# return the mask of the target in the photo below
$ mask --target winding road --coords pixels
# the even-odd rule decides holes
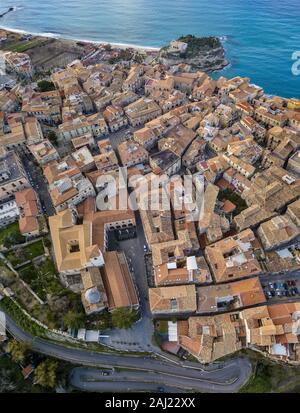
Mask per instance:
[[[135,356],[131,355],[103,353],[65,346],[33,336],[21,329],[10,317],[6,315],[6,329],[18,340],[27,343],[33,351],[77,364],[94,367],[111,367],[129,369],[115,374],[116,381],[104,385],[100,382],[94,382],[92,391],[110,391],[121,391],[126,386],[132,390],[139,390],[140,385],[134,387],[134,383],[148,383],[147,388],[153,385],[148,382],[153,380],[157,387],[160,381],[168,390],[176,385],[181,389],[191,389],[201,392],[222,392],[230,393],[238,391],[247,381],[252,373],[251,362],[245,358],[237,358],[226,362],[204,366],[199,363],[175,361],[170,358],[161,359],[150,356]],[[87,391],[92,383],[76,379],[76,387]],[[108,383],[107,376],[101,376]],[[89,368],[86,373],[90,374]]]
[[[205,371],[197,372],[189,370],[184,372],[176,367],[177,373],[172,370],[168,372],[136,371],[137,370],[116,371],[104,376],[100,370],[88,368],[74,368],[70,377],[70,383],[75,387],[85,391],[98,392],[108,391],[115,392],[125,391],[129,387],[134,391],[150,389],[156,391],[160,388],[167,392],[184,392],[188,391],[201,392],[234,392],[240,387],[241,383],[240,379],[241,373],[241,369],[246,369],[246,373],[250,372],[242,359],[236,359],[235,361],[220,369],[209,372]]]

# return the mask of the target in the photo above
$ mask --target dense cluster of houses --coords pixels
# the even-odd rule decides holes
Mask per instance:
[[[137,308],[139,304],[135,284],[123,253],[107,250],[108,231],[128,229],[136,225],[134,212],[130,209],[98,210],[95,199],[102,190],[111,203],[120,196],[97,184],[105,174],[116,176],[119,166],[127,167],[128,175],[134,175],[147,180],[164,175],[168,177],[189,175],[194,193],[201,187],[204,191],[204,207],[202,215],[192,221],[187,210],[188,201],[184,190],[173,189],[168,208],[159,207],[139,210],[152,262],[152,284],[149,290],[149,303],[153,317],[170,316],[177,318],[175,344],[204,362],[209,362],[247,346],[262,348],[270,353],[299,360],[300,302],[268,305],[258,275],[269,272],[291,271],[300,267],[300,101],[269,95],[247,78],[238,77],[213,79],[185,64],[169,67],[156,63],[119,62],[115,64],[102,63],[98,64],[76,60],[63,69],[54,70],[50,78],[56,89],[50,92],[39,92],[29,80],[27,85],[0,91],[0,224],[3,214],[19,219],[21,232],[29,236],[37,236],[40,211],[38,197],[32,189],[18,154],[24,152],[29,154],[42,169],[56,214],[48,218],[57,269],[64,284],[80,294],[87,314],[120,307]],[[24,55],[9,54],[5,57],[12,70],[30,72],[30,64]],[[155,193],[147,192],[144,196],[159,199],[164,188],[158,187]],[[57,144],[47,139],[49,128],[57,135]],[[70,145],[73,149],[63,157],[59,148]],[[175,206],[175,199],[185,199],[185,204],[181,209]],[[123,140],[115,143],[114,136],[123,132]]]

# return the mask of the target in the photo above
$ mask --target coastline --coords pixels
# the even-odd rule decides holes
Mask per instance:
[[[3,30],[8,33],[12,33],[22,35],[30,35],[36,37],[48,39],[54,39],[59,41],[68,42],[79,42],[87,44],[94,44],[99,46],[101,45],[110,44],[113,48],[126,49],[130,48],[135,49],[139,51],[150,52],[158,52],[160,49],[160,47],[144,46],[140,45],[123,43],[111,42],[103,40],[91,40],[78,38],[68,37],[64,37],[63,35],[52,33],[40,33],[32,32],[20,29],[16,29],[5,26],[0,24],[0,30]]]

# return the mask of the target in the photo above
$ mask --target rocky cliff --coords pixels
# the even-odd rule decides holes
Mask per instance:
[[[184,63],[191,65],[194,69],[209,72],[220,70],[229,64],[229,63],[225,57],[225,50],[222,43],[218,37],[203,37],[199,38],[191,35],[187,35],[179,38],[176,42],[186,43],[187,47],[184,51],[175,49],[170,46],[164,47],[159,51],[158,61],[163,64],[170,65],[174,65]]]

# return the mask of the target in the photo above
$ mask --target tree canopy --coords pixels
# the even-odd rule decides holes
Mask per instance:
[[[138,320],[139,316],[138,312],[127,307],[116,308],[112,313],[112,323],[113,327],[122,329],[127,329],[131,328],[134,323]]]
[[[56,387],[57,382],[57,378],[58,362],[50,359],[46,359],[46,360],[40,363],[36,369],[34,375],[35,383],[45,387],[53,388]]]
[[[7,351],[11,354],[12,358],[15,362],[21,362],[25,360],[26,355],[28,348],[26,344],[18,342],[17,340],[13,339],[7,344]]]
[[[57,136],[55,132],[53,131],[49,131],[48,136],[48,138],[53,144],[57,144]]]
[[[64,317],[64,322],[67,327],[74,329],[78,329],[84,327],[85,321],[85,316],[83,313],[79,313],[71,310],[69,310]]]
[[[45,80],[42,80],[38,82],[38,87],[41,92],[46,92],[55,90],[55,86],[53,82]]]

